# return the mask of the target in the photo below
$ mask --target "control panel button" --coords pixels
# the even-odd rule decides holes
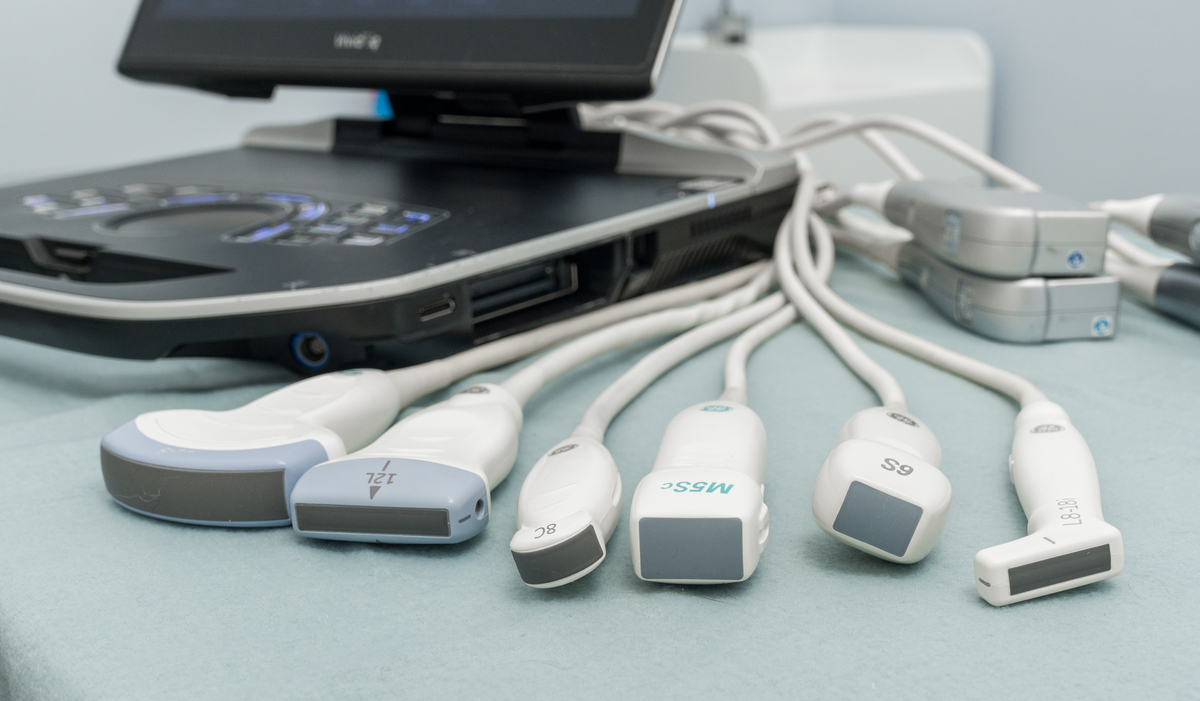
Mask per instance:
[[[331,222],[348,226],[358,226],[369,223],[374,219],[373,217],[348,213],[343,213],[333,218]]]
[[[261,195],[265,199],[280,202],[300,204],[312,202],[312,198],[304,195],[289,193],[278,193],[272,192]]]
[[[351,208],[351,211],[372,217],[379,217],[387,214],[391,209],[386,205],[375,203],[364,203],[358,204]]]
[[[233,237],[229,240],[239,243],[252,243],[265,240],[291,230],[292,227],[290,223],[284,223],[278,225],[260,228],[253,231],[238,235]]]
[[[386,242],[388,237],[382,235],[372,234],[353,234],[342,239],[340,242],[345,245],[360,246],[375,246]]]
[[[328,236],[314,235],[302,233],[296,233],[285,236],[273,238],[272,242],[279,245],[298,246],[304,246],[315,245],[329,242],[333,238]]]
[[[406,221],[420,224],[427,223],[434,217],[431,213],[407,209],[401,212],[401,217]]]
[[[329,206],[322,202],[314,203],[302,204],[299,208],[298,213],[294,216],[294,220],[303,222],[312,221],[319,218],[327,213]]]
[[[307,228],[307,233],[330,235],[342,234],[349,229],[346,225],[326,223],[311,224]]]
[[[198,205],[233,201],[239,198],[237,193],[222,192],[218,193],[203,193],[179,194],[168,197],[161,201],[168,206],[193,205]]]
[[[80,207],[69,209],[59,209],[53,212],[54,219],[61,219],[96,216],[126,211],[132,208],[128,203],[112,203],[93,206]]]
[[[121,187],[121,191],[126,195],[133,197],[155,197],[164,196],[168,194],[172,191],[172,187],[166,185],[145,183],[134,183],[125,185]]]
[[[407,224],[378,224],[370,229],[371,233],[390,235],[402,235],[408,233],[411,227]]]

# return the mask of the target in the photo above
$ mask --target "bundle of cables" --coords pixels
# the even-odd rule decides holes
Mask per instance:
[[[844,136],[859,137],[905,180],[921,179],[921,171],[879,130],[893,130],[926,141],[1005,186],[1036,191],[1037,185],[944,132],[906,116],[821,114],[781,136],[765,116],[737,102],[706,103],[687,108],[663,103],[641,102],[584,107],[580,113],[588,127],[655,131],[702,143],[794,153],[801,178],[795,201],[776,238],[773,261],[633,300],[420,366],[387,372],[361,370],[311,378],[229,412],[169,411],[142,415],[106,437],[102,446],[109,493],[123,494],[132,454],[179,455],[223,469],[200,470],[152,507],[134,499],[122,505],[153,517],[212,525],[291,526],[306,537],[393,543],[450,543],[472,538],[489,523],[492,490],[514,467],[525,402],[553,379],[603,353],[654,338],[677,335],[633,366],[594,401],[570,436],[550,448],[532,468],[521,489],[511,552],[522,580],[535,587],[556,587],[583,577],[601,564],[623,507],[622,477],[602,440],[610,423],[639,393],[677,364],[721,340],[740,333],[727,354],[723,395],[680,412],[669,424],[652,471],[641,480],[631,500],[630,531],[634,570],[645,580],[692,584],[742,581],[753,574],[771,530],[765,497],[766,432],[749,405],[745,366],[753,349],[803,316],[881,401],[850,418],[820,469],[813,494],[813,515],[822,529],[849,545],[894,563],[917,563],[936,545],[951,504],[951,484],[940,471],[942,451],[930,428],[910,413],[899,382],[860,348],[844,327],[1012,398],[1021,405],[1010,462],[1012,479],[1029,520],[1029,536],[979,552],[975,560],[976,587],[983,599],[1001,606],[1117,575],[1123,564],[1122,536],[1102,519],[1095,465],[1086,444],[1065,413],[1028,381],[877,321],[838,297],[827,284],[834,266],[834,237],[871,228],[838,210],[850,201],[828,187],[820,192],[822,214],[839,219],[836,226],[814,210],[820,184],[803,149]],[[497,367],[561,343],[498,384],[477,384],[391,424],[399,410],[419,397],[487,368]]]
[[[1037,191],[1036,184],[945,132],[911,118],[895,115],[874,115],[856,118],[841,114],[820,114],[780,136],[766,118],[742,104],[719,102],[686,108],[660,103],[602,105],[584,113],[592,127],[660,130],[688,139],[794,152],[802,177],[795,204],[777,237],[774,262],[780,285],[796,311],[812,324],[844,362],[875,391],[884,406],[855,415],[847,424],[819,474],[813,497],[814,516],[823,529],[846,543],[880,557],[899,562],[915,562],[929,552],[942,529],[950,503],[950,485],[937,469],[942,455],[932,434],[909,414],[897,381],[860,349],[838,321],[883,344],[1012,398],[1020,405],[1010,462],[1011,476],[1029,521],[1029,536],[979,552],[975,558],[976,589],[990,604],[1003,605],[1087,584],[1116,575],[1124,565],[1121,533],[1103,521],[1095,464],[1083,438],[1071,424],[1066,412],[1023,378],[952,351],[874,319],[843,300],[830,289],[811,256],[834,246],[830,224],[812,210],[818,182],[803,149],[848,135],[860,137],[904,179],[921,179],[921,173],[878,129],[893,130],[923,140],[1008,188]],[[746,333],[758,340],[779,327],[777,319],[768,319]],[[638,524],[631,524],[635,561],[647,551],[638,547]]]

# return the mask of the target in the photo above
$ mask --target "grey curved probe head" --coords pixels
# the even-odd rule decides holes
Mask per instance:
[[[1109,220],[1107,213],[1090,209],[1084,204],[1040,192],[1023,192],[948,182],[908,181],[895,183],[886,197],[884,215],[894,224],[912,232],[916,241],[942,260],[968,271],[999,278],[1022,278],[1032,276],[1090,276],[1102,273]]]
[[[1200,329],[1200,267],[1180,262],[1163,269],[1155,289],[1154,300],[1155,308],[1164,313]]]
[[[1165,195],[1152,214],[1148,233],[1155,242],[1165,247],[1190,257],[1200,263],[1200,197],[1185,195]]]
[[[900,250],[899,271],[903,279],[918,289],[941,312],[959,324],[987,337],[1010,342],[1033,343],[1048,341],[1110,338],[1116,331],[1120,287],[1117,279],[1107,275],[1071,278],[1051,278],[1033,277],[1017,280],[995,279],[961,270],[942,261],[916,242],[910,242]]]

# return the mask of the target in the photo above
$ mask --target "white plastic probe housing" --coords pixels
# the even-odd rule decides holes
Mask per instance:
[[[1118,574],[1123,566],[1123,544],[1120,532],[1103,520],[1098,480],[1093,456],[1079,431],[1072,425],[1064,408],[1047,400],[1028,405],[1018,414],[1010,462],[1010,475],[1028,519],[1028,536],[980,551],[975,558],[976,591],[990,604],[1001,606],[1089,584]]]
[[[1139,233],[1150,238],[1159,245],[1190,257],[1200,263],[1200,196],[1185,194],[1160,194],[1128,201],[1108,201],[1093,203],[1092,207],[1100,209],[1133,228]]]
[[[932,550],[945,525],[952,499],[950,481],[938,470],[941,460],[940,446],[931,430],[908,413],[885,407],[874,407],[858,413],[847,422],[839,436],[839,442],[823,463],[813,490],[812,504],[814,519],[823,530],[846,544],[885,560],[906,564],[918,562]]]
[[[314,467],[298,481],[290,496],[293,526],[300,535],[330,539],[393,543],[454,543],[473,537],[485,528],[490,510],[490,491],[509,474],[515,460],[523,417],[521,406],[504,388],[493,384],[476,384],[449,398],[406,417],[364,449]]]
[[[742,581],[753,575],[769,535],[769,511],[763,499],[767,451],[765,428],[757,414],[744,405],[727,401],[712,401],[689,407],[672,419],[665,433],[652,471],[640,481],[631,502],[630,533],[635,574],[643,580],[682,584],[712,584]]]
[[[140,431],[149,438],[180,447],[201,450],[241,450],[265,448],[308,439],[322,443],[331,458],[363,447],[393,422],[399,410],[399,393],[387,373],[376,370],[348,370],[313,377],[284,387],[236,409],[224,411],[187,410],[166,410],[141,414],[135,421]]]
[[[848,198],[851,203],[867,207],[882,215],[885,211],[886,203],[888,195],[896,184],[894,179],[873,183],[860,183],[851,187],[847,193]]]
[[[510,542],[510,548],[520,575],[525,583],[537,588],[549,588],[564,585],[585,576],[599,566],[606,554],[606,545],[615,528],[621,514],[622,482],[613,458],[605,446],[593,438],[575,436],[558,443],[539,459],[525,480],[518,499],[517,515],[519,529]]]
[[[1089,203],[1090,207],[1106,212],[1114,219],[1132,228],[1143,236],[1150,236],[1151,222],[1155,211],[1164,198],[1163,194],[1158,194],[1131,200],[1112,200]]]
[[[349,370],[310,378],[275,391],[244,406],[229,411],[169,410],[145,413],[106,436],[102,442],[102,465],[107,488],[118,502],[131,509],[158,518],[208,525],[277,526],[288,524],[287,494],[302,474],[312,466],[363,447],[390,425],[401,407],[400,391],[386,373],[375,370]]]

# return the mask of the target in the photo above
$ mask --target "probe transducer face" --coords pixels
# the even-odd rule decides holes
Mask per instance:
[[[643,580],[682,584],[716,584],[742,581],[753,575],[769,537],[769,510],[763,499],[767,448],[765,428],[756,412],[737,402],[715,401],[692,406],[676,415],[666,430],[652,471],[641,480],[631,502],[630,521],[631,550],[635,572]]]
[[[289,522],[288,493],[309,468],[364,446],[385,430],[398,412],[401,400],[397,388],[386,373],[375,370],[352,370],[318,376],[284,387],[242,407],[227,411],[173,410],[145,413],[105,436],[101,444],[101,462],[106,487],[115,500],[127,509],[155,518],[199,525],[243,527],[287,526]]]
[[[944,527],[951,503],[951,487],[948,479],[933,465],[918,457],[889,445],[869,440],[851,439],[837,445],[822,465],[813,493],[812,504],[814,518],[822,529],[842,542],[886,560],[906,564],[918,562],[931,551]]]
[[[643,580],[683,584],[713,584],[743,581],[755,571],[769,536],[769,510],[763,499],[764,487],[744,472],[726,468],[683,467],[654,470],[640,482],[632,500],[630,525],[635,573]]]
[[[375,457],[328,462],[311,469],[292,492],[291,509],[294,528],[300,534],[328,539],[401,544],[457,543],[478,535],[487,526],[490,507],[487,487],[482,478],[474,472],[436,463],[406,459],[391,459]]]
[[[555,445],[535,464],[523,485],[518,500],[518,531],[510,541],[510,549],[522,581],[535,588],[551,588],[570,583],[588,574],[601,564],[606,554],[606,545],[620,517],[622,494],[621,478],[611,454],[603,444],[592,438],[574,436]]]

